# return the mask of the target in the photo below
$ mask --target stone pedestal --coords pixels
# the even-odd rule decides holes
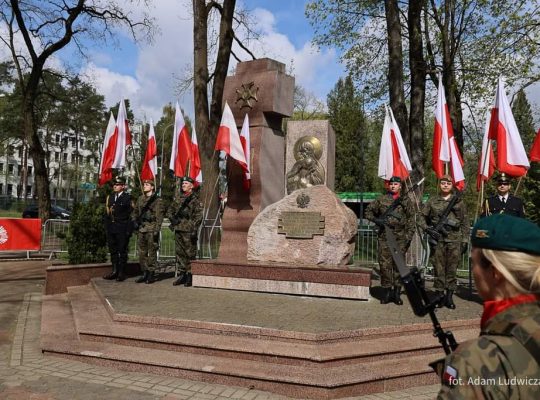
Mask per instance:
[[[230,106],[240,131],[246,113],[248,113],[250,122],[251,156],[251,190],[247,193],[242,187],[242,171],[233,161],[229,161],[228,170],[229,187],[227,205],[223,217],[223,231],[219,255],[219,260],[233,260],[246,261],[247,247],[247,233],[251,223],[261,210],[280,199],[284,196],[285,140],[281,127],[283,118],[292,115],[293,107],[294,78],[285,74],[285,65],[269,58],[238,63],[235,75],[227,77],[224,90],[224,99]]]

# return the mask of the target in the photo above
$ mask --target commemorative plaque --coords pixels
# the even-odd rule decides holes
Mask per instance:
[[[285,234],[285,238],[302,239],[313,239],[313,235],[323,235],[325,227],[325,217],[319,212],[284,211],[282,211],[278,220],[278,234]]]

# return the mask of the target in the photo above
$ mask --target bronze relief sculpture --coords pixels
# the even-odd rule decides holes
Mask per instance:
[[[316,185],[321,185],[325,183],[325,171],[323,166],[319,160],[322,155],[322,146],[319,140],[313,136],[303,136],[294,144],[294,155],[296,162],[286,176],[286,181],[287,195],[298,189],[305,188]]]

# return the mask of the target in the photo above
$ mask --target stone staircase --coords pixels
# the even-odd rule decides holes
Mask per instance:
[[[115,311],[93,280],[89,285],[69,287],[67,293],[44,296],[41,341],[43,353],[131,371],[147,372],[221,384],[251,387],[297,398],[328,399],[396,390],[407,387],[436,383],[436,377],[427,364],[442,356],[442,351],[428,324],[422,324],[319,333],[297,332],[243,325],[185,320],[152,316],[122,314]],[[474,337],[479,333],[469,321],[451,321],[444,324],[446,329],[450,328],[459,341]]]

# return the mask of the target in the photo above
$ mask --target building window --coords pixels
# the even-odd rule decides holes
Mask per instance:
[[[72,147],[73,147],[75,148],[77,143],[76,138],[72,138]]]
[[[23,157],[23,146],[21,146],[18,148],[19,158],[22,159]]]
[[[28,176],[31,176],[33,171],[33,167],[32,166],[28,166],[27,168],[28,172]]]
[[[20,177],[22,173],[23,167],[21,166],[22,167],[18,168],[17,172],[17,176],[18,176]]]
[[[12,195],[13,191],[13,186],[12,184],[8,184],[7,187],[7,192],[6,194],[8,195]]]
[[[60,154],[59,152],[55,152],[55,161],[58,162],[59,160]]]
[[[67,153],[63,153],[63,162],[66,163],[68,162],[68,155]]]
[[[79,141],[79,147],[82,148],[84,147],[84,141],[85,140],[81,139]]]
[[[14,172],[14,164],[8,164],[8,172],[9,174],[13,174]]]
[[[58,145],[60,144],[60,135],[56,134],[58,135],[55,135],[55,144]]]
[[[4,171],[4,163],[0,163],[0,173],[2,173],[3,175]]]

